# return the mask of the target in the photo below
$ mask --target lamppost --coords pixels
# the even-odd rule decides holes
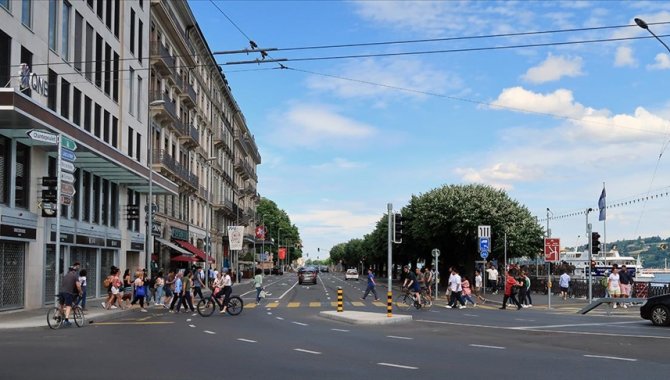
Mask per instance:
[[[211,226],[211,195],[212,191],[211,170],[211,163],[217,159],[217,157],[209,157],[204,161],[208,168],[207,181],[207,205],[206,226],[205,249],[207,256],[205,261],[207,263],[211,254],[211,236],[210,232]]]
[[[593,271],[590,266],[592,259],[592,249],[591,226],[588,220],[589,213],[594,210],[592,208],[588,208],[585,212],[586,226],[586,234],[589,241],[588,248],[589,246],[588,256],[588,260],[587,264],[584,269],[589,268],[588,287],[589,287],[588,292],[588,296],[589,304],[593,303],[592,302],[592,273]]]
[[[153,251],[153,174],[153,131],[151,119],[151,107],[165,104],[165,100],[160,100],[154,100],[148,104],[147,115],[147,135],[148,151],[147,160],[149,172],[148,179],[147,223],[147,227],[146,231],[147,235],[145,266],[149,279],[152,275],[151,258]]]
[[[280,239],[281,227],[278,227],[278,234],[277,245],[278,243],[277,253],[278,267],[282,268],[281,267],[281,262],[279,256],[279,249],[281,248]]]
[[[666,44],[650,29],[649,30],[649,25],[643,20],[639,18],[635,18],[634,20],[637,25],[643,29],[647,30],[652,36],[654,36],[670,53],[670,47]]]

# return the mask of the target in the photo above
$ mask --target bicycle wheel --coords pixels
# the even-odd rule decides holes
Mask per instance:
[[[433,304],[431,300],[428,297],[422,296],[421,302],[422,308],[423,310],[427,310],[431,308]]]
[[[77,326],[77,327],[81,327],[85,324],[85,319],[83,311],[80,306],[76,306],[72,308],[73,316],[74,321]]]
[[[231,296],[229,300],[227,310],[228,314],[232,315],[233,316],[238,315],[242,312],[243,308],[243,303],[242,299],[238,296]]]
[[[397,296],[395,304],[397,308],[404,311],[404,310],[408,310],[412,305],[413,307],[413,299],[409,296],[405,294],[404,294]]]
[[[197,312],[203,317],[207,317],[211,316],[214,312],[216,307],[216,303],[214,300],[210,299],[201,299],[198,304],[197,307]]]
[[[63,320],[60,309],[59,307],[53,307],[55,308],[50,308],[47,313],[47,318],[48,326],[52,329],[58,329],[62,326]]]

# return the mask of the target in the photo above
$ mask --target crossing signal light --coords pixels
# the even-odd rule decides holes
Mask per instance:
[[[396,243],[402,243],[403,229],[403,218],[401,214],[400,213],[396,213],[393,217],[394,218],[393,223],[394,228],[393,233],[393,242]]]
[[[592,255],[598,255],[601,250],[600,246],[601,244],[599,240],[601,235],[597,232],[592,232],[591,236],[592,248]]]
[[[593,260],[591,262],[591,269],[594,270],[595,270],[596,266],[596,262],[597,261]]]

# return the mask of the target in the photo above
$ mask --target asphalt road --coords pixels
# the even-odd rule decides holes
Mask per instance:
[[[280,379],[317,377],[321,379],[441,379],[454,377],[511,379],[524,378],[560,379],[627,378],[666,379],[670,373],[670,328],[659,328],[632,315],[627,316],[579,315],[535,309],[502,310],[489,306],[459,310],[439,308],[409,311],[415,319],[412,323],[393,326],[361,326],[332,321],[318,316],[318,311],[334,309],[337,286],[344,287],[345,308],[385,313],[385,304],[359,300],[365,287],[364,281],[343,281],[340,274],[322,274],[317,285],[297,286],[295,274],[266,277],[266,287],[273,294],[259,306],[248,305],[240,316],[214,315],[206,319],[190,313],[168,314],[165,310],[151,307],[148,313],[132,311],[111,319],[96,321],[82,328],[68,328],[55,331],[44,328],[4,331],[0,332],[0,379],[64,378],[75,379],[173,379],[200,376],[216,379],[231,377]],[[239,285],[234,292],[253,304],[251,285]]]

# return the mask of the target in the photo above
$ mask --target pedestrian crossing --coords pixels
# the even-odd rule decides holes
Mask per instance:
[[[337,301],[326,301],[322,302],[318,301],[302,302],[274,302],[272,301],[255,304],[252,300],[244,303],[244,309],[263,308],[337,308]],[[362,308],[367,306],[386,307],[386,303],[379,301],[366,302],[364,301],[344,301],[344,307],[348,307]]]

